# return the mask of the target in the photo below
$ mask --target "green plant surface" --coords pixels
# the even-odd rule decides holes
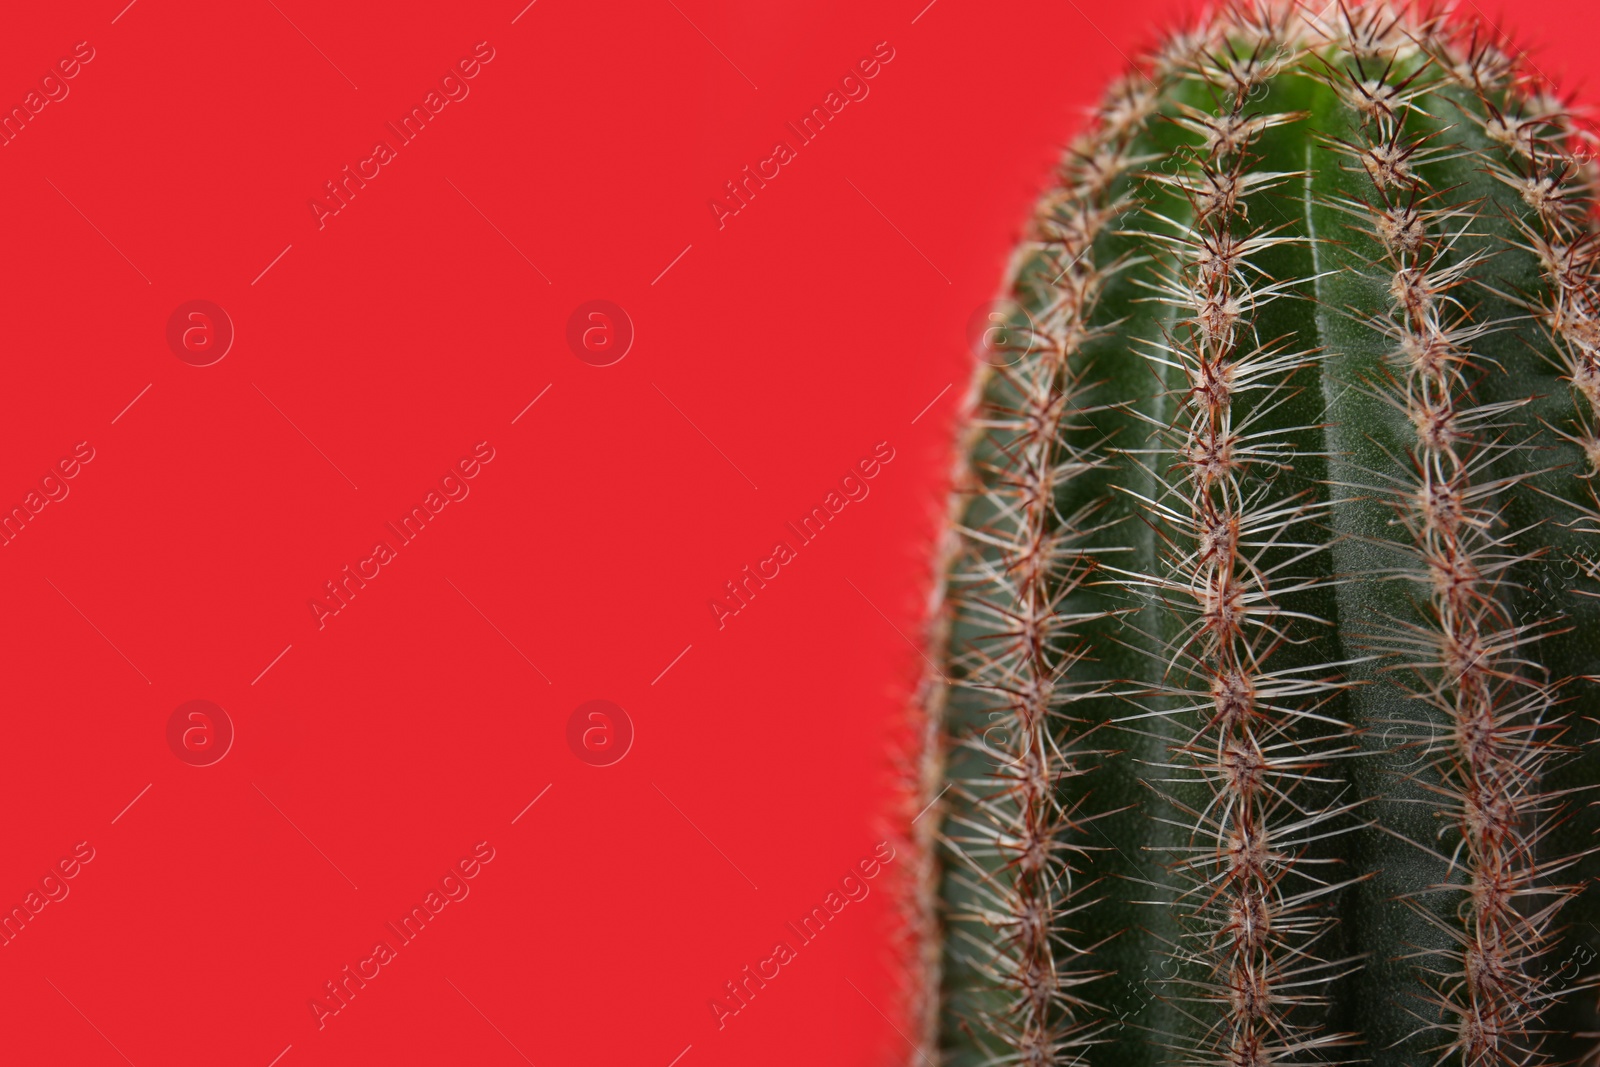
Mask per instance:
[[[1581,1061],[1600,1043],[1596,832],[1600,718],[1600,438],[1600,327],[1591,168],[1564,106],[1460,12],[1373,4],[1315,11],[1276,3],[1233,8],[1174,38],[1114,87],[1037,208],[1006,283],[1012,315],[971,391],[933,633],[944,679],[925,703],[930,742],[922,773],[935,866],[927,881],[922,1062],[968,1065],[1554,1064]]]

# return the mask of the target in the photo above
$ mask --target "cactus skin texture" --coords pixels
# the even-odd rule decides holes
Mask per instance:
[[[921,1048],[911,1062],[959,1065],[1525,1065],[1594,1062],[1600,918],[1597,857],[1600,709],[1600,257],[1585,137],[1536,73],[1499,48],[1471,6],[1415,10],[1384,2],[1313,9],[1272,2],[1230,7],[1175,37],[1113,87],[1038,206],[1006,283],[1013,311],[970,395],[933,629],[944,679],[926,700],[929,874]]]

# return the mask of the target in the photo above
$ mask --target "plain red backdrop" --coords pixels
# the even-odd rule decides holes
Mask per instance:
[[[9,511],[82,440],[96,456],[0,555],[5,699],[0,765],[0,907],[11,909],[81,840],[96,856],[0,955],[0,1053],[8,1062],[98,1065],[533,1064],[882,1064],[904,1061],[886,893],[853,904],[720,1031],[707,1004],[881,840],[894,802],[889,751],[920,664],[915,648],[955,409],[969,370],[964,328],[987,297],[1057,153],[1105,82],[1184,5],[1176,0],[991,5],[965,0],[732,4],[687,0],[314,4],[299,0],[8,5],[0,38],[0,104],[9,112],[82,40],[95,56],[0,154],[5,220],[0,508]],[[320,1030],[308,1002],[482,840],[497,851],[470,889]],[[481,440],[496,454],[458,501],[320,630],[308,604]],[[720,631],[708,604],[881,441],[896,457],[825,532]],[[495,51],[469,88],[321,229],[307,203],[483,40]],[[720,229],[708,204],[883,41],[894,57],[826,130]],[[1515,27],[1541,67],[1568,86],[1594,67],[1595,9],[1576,0],[1516,5]],[[604,369],[577,360],[563,338],[572,309],[596,297],[626,308],[637,336],[624,360]],[[238,332],[226,359],[201,369],[175,359],[163,336],[170,313],[191,298],[217,302]],[[191,698],[225,707],[238,737],[215,766],[186,766],[166,745],[168,717]],[[625,707],[637,734],[615,766],[586,766],[566,745],[568,715],[597,697]]]

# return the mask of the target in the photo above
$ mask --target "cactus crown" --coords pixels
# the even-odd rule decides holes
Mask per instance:
[[[1010,271],[1008,321],[971,394],[934,638],[951,684],[930,687],[926,801],[948,785],[925,824],[941,865],[925,882],[927,983],[922,1062],[1025,1065],[1539,1064],[1577,1061],[1595,1046],[1593,922],[1595,736],[1600,717],[1600,434],[1600,311],[1592,177],[1584,136],[1538,73],[1494,44],[1498,33],[1457,9],[1267,3],[1237,4],[1177,35],[1114,86],[1039,205]]]

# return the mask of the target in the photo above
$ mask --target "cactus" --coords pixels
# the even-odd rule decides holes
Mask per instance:
[[[1414,9],[1383,1],[1315,10],[1266,0],[1233,6],[1176,35],[1113,86],[1037,208],[1009,270],[1003,323],[969,393],[931,637],[939,669],[922,708],[929,743],[921,773],[923,992],[916,1063],[960,1065],[1527,1065],[1583,1062],[1600,1042],[1596,828],[1600,717],[1600,268],[1587,137],[1542,77],[1466,7]]]

